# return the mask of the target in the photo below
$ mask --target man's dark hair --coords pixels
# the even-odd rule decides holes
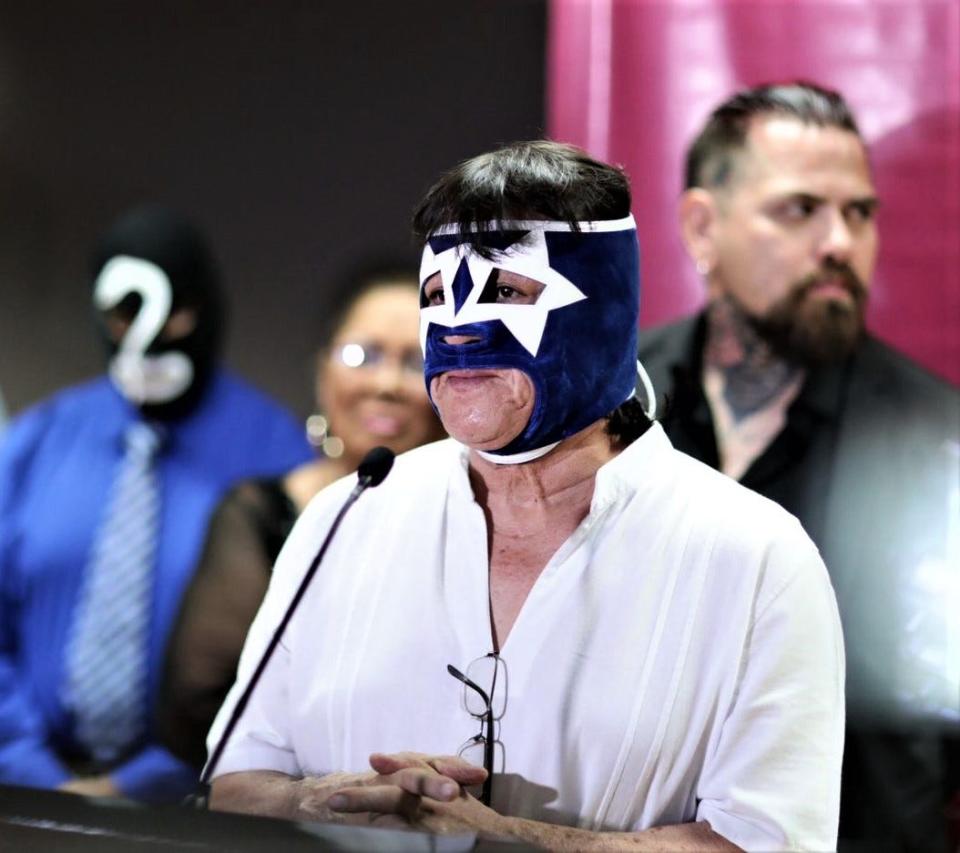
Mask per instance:
[[[444,175],[428,191],[413,213],[414,236],[422,242],[440,226],[454,224],[462,231],[477,234],[470,242],[474,250],[487,257],[496,252],[484,239],[484,232],[498,229],[505,220],[545,220],[566,222],[575,227],[577,222],[618,219],[630,215],[631,200],[629,182],[622,169],[596,160],[575,146],[546,140],[538,140],[511,144],[462,162]]]
[[[541,220],[567,222],[577,231],[577,222],[621,219],[631,214],[630,183],[622,169],[596,160],[575,146],[546,140],[538,140],[511,144],[462,162],[444,175],[428,191],[414,212],[412,224],[415,237],[422,243],[441,226],[454,224],[463,233],[473,235],[467,240],[473,250],[489,259],[497,255],[497,248],[487,239],[488,231],[499,230],[504,222],[512,220]],[[607,432],[624,446],[644,433],[651,423],[638,400],[631,398],[607,416]]]
[[[780,116],[794,119],[804,124],[837,128],[861,136],[855,119],[848,105],[839,93],[805,81],[798,81],[784,84],[770,84],[740,91],[716,108],[687,151],[684,190],[696,187],[710,188],[724,185],[732,174],[735,155],[746,147],[746,138],[751,122],[758,116]]]

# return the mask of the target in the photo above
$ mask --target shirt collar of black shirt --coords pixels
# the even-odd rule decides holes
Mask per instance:
[[[818,443],[832,445],[832,436],[843,408],[850,361],[843,364],[810,369],[798,396],[788,410],[786,426],[759,458],[755,460],[741,480],[743,484],[775,499],[779,498],[776,482],[784,476],[786,471],[800,462],[816,438]],[[715,468],[719,468],[719,458],[710,410],[701,385],[703,351],[706,335],[706,314],[702,313],[684,328],[677,355],[669,369],[673,389],[661,422],[675,446]]]

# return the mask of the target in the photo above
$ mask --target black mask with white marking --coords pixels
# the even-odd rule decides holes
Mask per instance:
[[[93,302],[102,319],[111,314],[127,327],[118,341],[112,338],[105,321],[101,326],[109,354],[109,374],[120,393],[149,417],[168,421],[189,412],[202,396],[218,356],[225,317],[214,262],[200,234],[190,224],[171,211],[157,207],[143,207],[125,214],[106,232],[96,251],[94,265]]]

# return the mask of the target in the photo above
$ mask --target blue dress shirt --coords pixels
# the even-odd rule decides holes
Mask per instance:
[[[123,431],[139,414],[104,377],[60,392],[10,422],[0,444],[0,782],[54,788],[74,775],[69,768],[87,758],[74,736],[72,716],[62,703],[65,672],[64,652],[92,542],[123,453]],[[168,438],[156,461],[161,489],[161,512],[148,649],[148,709],[155,701],[166,642],[184,589],[198,561],[210,514],[227,488],[239,479],[278,475],[313,457],[301,426],[275,402],[231,374],[217,372],[198,407],[182,420],[169,424]],[[148,719],[146,737],[135,752],[109,773],[114,783],[125,796],[148,801],[176,800],[195,786],[197,772],[158,745]]]

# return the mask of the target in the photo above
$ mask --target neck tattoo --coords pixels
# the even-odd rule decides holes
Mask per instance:
[[[780,398],[787,388],[795,384],[801,376],[802,369],[778,357],[759,335],[744,313],[728,297],[712,302],[707,310],[707,336],[704,351],[704,368],[717,370],[724,377],[723,397],[736,423],[763,409]]]

